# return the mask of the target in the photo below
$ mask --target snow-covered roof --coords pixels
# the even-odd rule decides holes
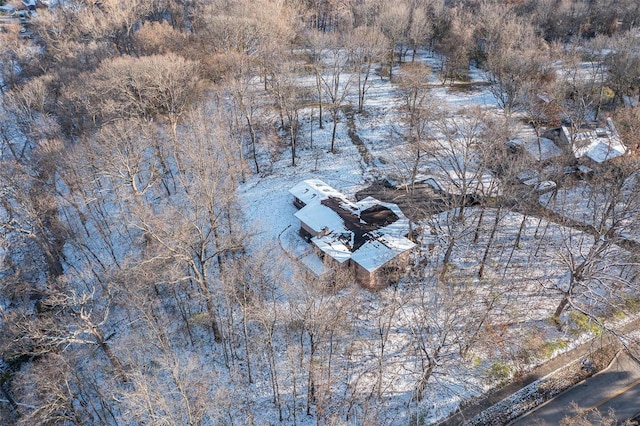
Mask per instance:
[[[522,138],[517,138],[508,142],[512,145],[522,147],[528,154],[538,161],[546,161],[563,155],[562,151],[551,139],[533,136]]]
[[[333,233],[320,238],[314,237],[311,240],[319,249],[340,263],[342,263],[352,258],[352,253],[349,247],[343,242],[338,234]]]
[[[294,214],[307,228],[316,234],[310,241],[319,249],[340,263],[351,259],[369,271],[374,271],[400,254],[411,249],[416,245],[406,238],[410,228],[409,221],[396,204],[383,202],[372,197],[368,197],[356,203],[349,201],[343,194],[316,178],[298,183],[289,192],[306,205]]]
[[[359,208],[362,211],[366,210],[377,205],[384,206],[390,210],[399,217],[404,217],[404,215],[400,208],[394,203],[388,203],[378,200],[373,197],[369,196],[357,202],[356,204]]]
[[[392,260],[397,256],[413,248],[417,245],[405,237],[382,234],[375,238],[366,242],[356,251],[351,256],[352,260],[368,271],[373,272]]]
[[[333,188],[321,180],[317,179],[309,179],[302,181],[289,190],[292,195],[300,200],[305,204],[315,201],[320,201],[328,198],[331,196],[338,198],[346,199],[343,194]]]
[[[416,174],[416,175],[413,181],[414,184],[422,184],[430,186],[433,189],[437,191],[444,192],[444,188],[442,186],[439,178],[433,175],[429,174]]]
[[[497,196],[501,194],[502,187],[499,179],[488,172],[483,172],[448,170],[441,170],[433,174],[423,174],[417,175],[414,182],[428,185],[437,191],[455,195],[462,195],[463,191],[467,195]]]
[[[341,233],[346,232],[342,218],[332,209],[324,204],[311,202],[301,209],[296,212],[295,216],[302,222],[315,232],[320,233],[326,228],[331,231]]]
[[[612,121],[608,117],[606,127],[599,127],[594,130],[584,131],[577,132],[573,137],[574,146],[573,151],[576,158],[586,157],[597,163],[602,163],[608,160],[624,155],[627,149],[622,142],[620,137]],[[570,140],[570,130],[563,126],[562,131],[567,139]]]

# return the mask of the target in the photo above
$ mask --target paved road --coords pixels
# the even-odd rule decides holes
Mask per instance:
[[[620,420],[628,419],[640,413],[640,365],[629,357],[625,352],[621,352],[611,366],[578,385],[571,388],[537,409],[511,423],[512,426],[519,425],[544,424],[550,425],[557,424],[566,416],[573,416],[577,414],[571,406],[571,402],[576,402],[580,409],[596,408],[602,413],[606,414],[611,407],[615,410],[616,417]]]

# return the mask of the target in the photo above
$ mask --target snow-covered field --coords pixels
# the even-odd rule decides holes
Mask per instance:
[[[331,387],[331,391],[344,396],[360,393],[360,404],[368,393],[379,392],[382,416],[375,419],[381,424],[406,424],[411,418],[430,423],[445,416],[466,399],[482,393],[514,373],[529,368],[560,349],[571,348],[579,339],[565,329],[560,333],[549,319],[560,300],[558,289],[567,278],[568,267],[563,256],[567,234],[577,252],[589,236],[537,217],[503,210],[468,208],[463,222],[451,222],[452,211],[424,219],[425,228],[438,229],[435,247],[419,250],[427,267],[398,285],[375,294],[353,287],[331,296],[334,303],[344,303],[345,299],[358,307],[349,309],[347,330],[342,337],[352,340],[347,353],[336,353],[333,368],[344,368],[349,371],[344,382]],[[301,132],[303,139],[296,167],[291,166],[287,150],[272,163],[270,173],[251,177],[240,187],[239,194],[247,222],[253,224],[254,244],[279,253],[282,246],[289,254],[290,268],[299,267],[290,258],[311,256],[308,245],[297,233],[299,225],[288,189],[303,179],[320,178],[349,197],[376,179],[396,175],[399,167],[397,161],[408,148],[399,136],[403,125],[399,112],[402,102],[396,87],[389,81],[374,77],[365,103],[366,112],[355,116],[356,131],[375,161],[368,165],[349,137],[344,119],[338,124],[336,154],[328,153],[331,135],[330,117],[323,129],[305,119]],[[504,119],[487,87],[480,84],[463,91],[455,87],[434,85],[430,90],[439,108],[450,117],[457,117],[474,108],[480,108],[492,116]],[[465,324],[463,319],[451,317],[449,309],[460,309],[465,305],[469,310],[469,318],[486,313],[491,319],[492,339],[478,337],[470,351],[451,348],[462,341],[442,336],[449,320],[452,332]],[[474,287],[471,295],[452,294],[446,307],[437,307],[446,301],[433,298],[440,290],[434,276],[452,235],[456,241],[452,256],[452,285],[466,281]],[[435,367],[421,398],[416,399],[416,384],[424,371],[424,364],[437,344],[437,337],[443,338]],[[472,83],[482,83],[482,73],[472,69]],[[578,187],[563,190],[579,198],[583,188]],[[356,419],[366,419],[366,409],[360,405]],[[486,264],[485,274],[479,279],[477,272],[481,262]],[[416,347],[417,335],[429,341],[422,347]],[[424,61],[436,61],[428,55],[422,55]],[[313,149],[309,148],[311,132],[313,136]],[[292,286],[305,284],[293,280]],[[296,304],[295,299],[281,302]],[[549,349],[539,354],[540,347]]]

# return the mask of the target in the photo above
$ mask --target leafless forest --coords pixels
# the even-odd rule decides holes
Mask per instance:
[[[3,22],[0,41],[0,423],[10,425],[228,425],[309,424],[356,425],[428,424],[444,417],[463,402],[513,378],[580,339],[608,332],[633,351],[635,341],[623,324],[639,315],[640,173],[636,152],[640,142],[640,2],[634,0],[60,0],[40,5],[24,25]],[[409,272],[397,283],[377,293],[363,290],[342,270],[317,277],[299,264],[284,240],[262,232],[239,190],[283,173],[295,185],[297,176],[344,161],[349,145],[359,157],[350,168],[362,168],[361,190],[383,176],[415,225],[418,246]],[[548,160],[539,141],[528,158],[510,144],[524,126],[536,140],[561,125],[573,135],[605,117],[614,123],[627,152],[618,158],[588,166],[567,155]],[[372,88],[384,82],[395,97],[384,112],[397,118],[382,137],[393,156],[373,151],[363,132],[381,106],[372,102]],[[433,94],[436,89],[476,90],[478,85],[489,91],[499,108],[490,111],[463,106],[453,115]],[[445,171],[458,190],[435,194],[419,177]],[[554,188],[522,184],[522,174],[532,169]],[[488,176],[501,185],[469,195],[468,187]],[[263,207],[264,216],[279,208],[289,218],[295,208],[274,203]],[[480,84],[469,75],[472,69],[484,78]]]

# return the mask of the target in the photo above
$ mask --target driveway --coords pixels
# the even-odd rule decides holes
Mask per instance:
[[[576,403],[580,409],[596,408],[602,413],[606,415],[610,409],[614,409],[616,417],[620,421],[632,418],[640,413],[640,364],[628,356],[626,352],[621,352],[609,367],[581,383],[569,389],[535,410],[513,421],[510,425],[557,424],[565,417],[574,417],[577,413],[571,402]]]

